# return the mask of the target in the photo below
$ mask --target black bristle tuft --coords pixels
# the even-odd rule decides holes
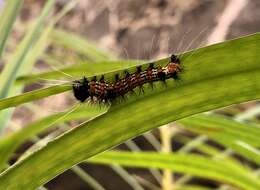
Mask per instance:
[[[148,69],[154,69],[154,63],[150,63]]]
[[[119,74],[116,74],[115,76],[115,80],[116,82],[119,81],[120,77],[119,79]]]
[[[99,81],[102,82],[106,81],[104,80],[104,78],[105,80],[104,75],[102,75]]]
[[[141,66],[137,66],[137,73],[141,73],[142,71],[142,67]]]
[[[124,71],[125,76],[126,78],[130,77],[130,73],[128,71]]]
[[[175,54],[172,54],[170,58],[171,59],[170,62],[180,64],[180,60],[179,59]]]
[[[173,73],[175,74],[172,74],[172,78],[177,81],[181,79],[180,78],[177,73]]]
[[[157,73],[159,80],[164,82],[166,79],[166,75],[163,71],[161,67],[160,66]]]

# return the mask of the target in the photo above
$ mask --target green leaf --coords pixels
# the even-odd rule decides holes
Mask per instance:
[[[81,119],[87,120],[103,113],[106,111],[106,107],[88,106],[82,106],[76,110],[71,109],[71,110],[52,115],[42,118],[41,119],[31,123],[19,130],[15,132],[10,135],[0,139],[0,171],[4,166],[5,164],[8,160],[11,155],[19,145],[21,145],[23,142],[45,130],[53,127],[61,123],[74,120]]]
[[[91,42],[86,39],[79,36],[75,34],[67,32],[63,30],[57,29],[56,29],[52,32],[51,37],[52,41],[54,44],[63,46],[69,49],[73,50],[86,56],[93,61],[100,61],[110,59],[114,56],[111,55],[111,53],[104,53],[104,50],[100,50]]]
[[[229,160],[214,160],[210,158],[205,157],[193,154],[170,154],[154,153],[150,152],[146,153],[128,152],[112,152],[106,152],[92,158],[87,161],[91,163],[108,164],[117,164],[122,166],[133,167],[149,168],[164,169],[169,169],[175,172],[189,174],[194,176],[207,178],[230,184],[237,187],[241,189],[250,190],[256,190],[260,188],[260,180],[255,176],[251,173],[252,171],[239,165],[234,163]]]
[[[47,117],[35,122],[16,132],[5,138],[0,139],[0,155],[4,155],[0,157],[0,169],[2,168],[12,153],[15,149],[17,147],[27,139],[47,128],[59,122],[66,121],[65,119],[76,118],[81,115],[75,116],[75,114],[66,115],[66,111],[65,113],[61,113],[57,114]],[[33,67],[33,65],[48,45],[49,39],[48,41],[49,33],[52,31],[53,27],[61,17],[74,7],[77,2],[78,1],[74,1],[69,3],[58,13],[41,33],[35,43],[31,49],[27,54],[24,59],[22,65],[24,66],[20,70],[19,74],[27,74],[29,70]],[[85,119],[91,116],[97,115],[97,110],[95,113],[92,106],[87,112],[81,109],[77,110],[83,112],[80,114],[85,114]],[[21,85],[16,85],[15,88],[11,88],[9,94],[15,94],[23,88]],[[49,10],[51,8],[50,5],[46,4],[46,6]],[[6,121],[7,116],[3,117]],[[37,21],[40,22],[41,18]],[[101,110],[100,108],[98,114]],[[39,26],[38,24],[35,26]],[[66,116],[66,118],[62,117]]]
[[[255,147],[260,147],[260,142],[258,141],[260,134],[260,130],[259,125],[254,124],[249,122],[245,123],[238,122],[222,116],[214,115],[195,115],[197,116],[190,117],[187,119],[179,120],[178,123],[183,124],[186,128],[195,132],[198,132],[202,134],[206,134],[210,137],[216,139],[225,139],[223,138],[230,139],[231,141],[235,141],[238,139],[241,141],[245,142]]]
[[[17,50],[15,54],[13,55],[11,59],[2,72],[0,76],[1,83],[0,84],[0,98],[4,98],[4,97],[8,96],[10,90],[15,79],[17,74],[18,74],[20,69],[22,66],[26,67],[26,62],[24,62],[24,58],[25,59],[27,54],[31,49],[31,47],[35,44],[36,40],[39,36],[41,34],[40,32],[42,29],[42,27],[44,20],[48,14],[54,2],[53,0],[49,0],[46,5],[41,15],[35,24],[32,30],[30,31],[19,45]]]
[[[196,133],[209,135],[208,136],[212,139],[221,144],[229,148],[238,153],[246,158],[259,164],[260,162],[260,152],[256,149],[260,147],[259,139],[260,133],[260,126],[253,123],[248,122],[244,123],[238,122],[222,116],[210,115],[196,115],[185,119],[179,120],[178,123],[183,125],[187,129]]]
[[[14,23],[17,15],[18,15],[20,7],[23,2],[23,0],[13,0],[11,1],[6,1],[5,3],[5,7],[4,5],[3,10],[0,15],[1,20],[0,25],[0,59],[4,50],[5,45],[11,30]]]
[[[141,134],[144,132],[167,123],[201,112],[233,104],[260,98],[260,65],[259,52],[260,34],[254,35],[234,40],[203,48],[186,53],[180,58],[182,66],[185,70],[180,74],[181,80],[177,82],[168,79],[167,87],[157,83],[154,90],[145,85],[145,95],[136,96],[132,96],[126,101],[116,105],[112,106],[108,112],[94,119],[87,123],[85,123],[50,142],[43,148],[13,166],[0,175],[0,188],[9,189],[34,189],[48,181],[67,169],[80,162],[129,139]],[[253,182],[252,184],[245,184],[252,189],[259,189],[258,183]],[[165,59],[155,63],[165,65],[170,59]],[[104,76],[111,81],[114,73],[109,73]],[[237,180],[239,174],[236,171],[234,176]],[[129,69],[133,72],[135,68]]]
[[[72,89],[72,86],[67,84],[65,84],[63,85],[51,86],[51,87],[40,89],[25,93],[24,94],[0,100],[0,110],[3,109],[11,107],[14,107],[23,103],[30,102],[36,100],[53,95],[67,91]]]
[[[41,72],[36,74],[25,75],[18,78],[16,82],[19,84],[20,83],[32,83],[38,81],[42,79],[53,79],[58,80],[56,79],[66,78],[67,80],[71,80],[79,78],[82,78],[82,76],[88,76],[88,77],[92,76],[99,75],[102,73],[111,71],[124,69],[126,68],[143,64],[143,61],[127,60],[129,61],[123,60],[119,60],[117,61],[103,61],[92,63],[94,62],[86,61],[79,63],[81,64],[77,64],[70,66],[60,68],[56,71]],[[67,78],[69,77],[64,74],[65,73],[72,76],[74,78]]]
[[[27,34],[18,46],[17,49],[11,57],[11,58],[5,66],[0,76],[0,98],[4,98],[9,96],[13,96],[22,90],[23,86],[12,86],[17,76],[26,74],[30,72],[39,54],[45,49],[46,45],[46,40],[45,40],[50,29],[46,28],[45,32],[41,33],[44,22],[47,16],[54,2],[53,0],[49,0],[46,4],[41,15],[35,23],[31,30]],[[0,117],[0,129],[4,128],[8,119],[9,119],[12,113],[12,110],[9,110],[1,112]]]

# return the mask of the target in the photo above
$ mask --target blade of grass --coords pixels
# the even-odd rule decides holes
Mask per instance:
[[[242,156],[256,163],[260,164],[260,152],[254,147],[260,147],[260,145],[258,141],[260,133],[260,126],[252,123],[245,123],[237,122],[233,120],[226,118],[222,116],[204,115],[199,115],[188,118],[190,119],[184,119],[177,122],[181,124],[187,129],[197,133],[203,134],[207,134],[210,138],[240,154]]]
[[[17,94],[22,88],[22,86],[14,87],[13,86],[14,81],[19,74],[26,74],[31,70],[36,58],[34,54],[29,54],[31,49],[35,45],[37,45],[41,47],[35,48],[34,53],[37,51],[37,56],[44,48],[45,41],[39,40],[38,44],[34,44],[38,41],[37,40],[40,36],[42,28],[44,21],[52,7],[55,1],[52,0],[48,0],[43,10],[41,15],[32,28],[24,38],[20,44],[18,45],[17,49],[14,54],[8,62],[4,68],[0,76],[0,82],[1,80],[0,89],[0,99],[8,96]],[[0,132],[4,128],[7,122],[11,115],[12,110],[9,110],[1,112],[0,117]]]
[[[0,76],[1,81],[2,81],[0,85],[0,98],[3,98],[7,96],[11,88],[12,84],[22,65],[24,59],[25,59],[26,55],[29,51],[35,42],[36,38],[38,38],[41,30],[42,30],[42,27],[44,20],[47,16],[54,3],[54,1],[53,0],[49,0],[46,4],[42,13],[38,20],[33,27],[33,28],[26,36],[19,46],[18,49],[15,54],[6,66]]]
[[[126,140],[134,137],[154,128],[165,124],[194,114],[213,109],[237,103],[260,98],[260,88],[259,84],[260,78],[260,67],[259,50],[260,34],[250,36],[203,48],[184,54],[181,60],[182,65],[185,69],[181,75],[181,80],[177,83],[168,80],[167,88],[157,85],[155,91],[145,87],[146,95],[135,97],[129,97],[129,100],[120,104],[114,106],[105,114],[79,126],[47,144],[46,146],[13,166],[0,175],[0,188],[10,189],[25,188],[31,190],[45,183],[62,172],[76,164],[90,157],[121,143]],[[170,59],[160,60],[159,64],[166,64]],[[231,85],[226,88],[227,83]],[[223,64],[219,64],[220,59]],[[29,169],[34,167],[34,171]],[[34,180],[29,180],[33,177]]]
[[[0,25],[0,59],[2,56],[2,54],[4,50],[6,42],[11,30],[17,16],[19,12],[19,10],[23,2],[23,0],[13,0],[11,1],[6,1],[3,10],[0,15],[1,20]]]
[[[135,142],[131,140],[129,140],[125,142],[125,144],[131,151],[136,152],[141,151],[141,150]],[[159,185],[161,182],[162,176],[160,172],[156,170],[151,169],[149,170],[152,175]]]
[[[60,17],[61,17],[65,14],[72,8],[76,1],[73,2],[66,5],[52,21],[44,30],[40,35],[37,28],[43,26],[44,18],[46,17],[52,6],[53,2],[49,2],[49,4],[47,3],[39,19],[35,23],[35,25],[32,31],[28,33],[19,46],[17,51],[16,52],[16,56],[18,56],[24,52],[24,58],[22,55],[20,60],[15,58],[8,64],[17,65],[18,70],[16,74],[23,75],[27,74],[32,68],[39,56],[45,49],[48,45],[48,41],[47,39],[49,34],[53,27]],[[2,128],[11,116],[12,110],[8,110],[1,113],[0,117],[0,121]],[[10,88],[10,92],[6,94],[10,95],[14,95],[21,91],[23,88],[22,84],[14,87]],[[30,51],[27,49],[30,45],[30,38],[31,40],[31,44]],[[19,68],[19,62],[21,66],[21,68]],[[8,73],[8,68],[6,72]],[[37,39],[38,40],[33,40],[33,39]],[[15,66],[14,69],[12,70],[15,70]],[[35,41],[34,43],[32,42]]]
[[[131,174],[130,174],[122,167],[121,166],[112,164],[110,167],[127,183],[130,185],[133,190],[144,190],[144,189]]]
[[[260,133],[260,126],[253,123],[243,123],[234,121],[228,118],[221,116],[213,115],[207,116],[209,115],[197,115],[199,116],[194,116],[189,118],[189,120],[186,120],[186,119],[178,121],[178,123],[182,124],[188,129],[205,134],[206,134],[212,138],[217,139],[221,139],[226,138],[232,140],[239,140],[247,143],[251,145],[256,147],[260,147],[260,142],[258,141]]]
[[[78,166],[75,166],[70,169],[74,172],[83,180],[93,188],[93,190],[105,190],[104,186],[103,188],[102,185],[100,183],[91,176],[88,174],[82,169]]]
[[[92,158],[87,161],[91,163],[108,164],[118,164],[124,166],[131,167],[154,168],[163,169],[167,169],[178,172],[211,179],[230,184],[241,189],[250,190],[256,189],[260,188],[260,182],[256,176],[252,175],[252,171],[228,160],[213,160],[209,158],[193,154],[176,154],[149,153],[145,153],[117,152],[109,151],[111,152],[106,152]]]
[[[64,31],[64,30],[59,29],[55,29],[52,33],[51,35],[51,39],[54,44],[59,45],[60,45],[69,49],[73,50],[86,56],[93,61],[100,61],[110,59],[114,56],[111,55],[111,53],[103,53],[105,52],[104,50],[100,50],[92,43],[86,39],[79,36],[73,33]]]
[[[29,102],[47,97],[53,95],[67,91],[72,89],[72,86],[67,84],[63,84],[65,85],[58,85],[45,88],[36,90],[29,92],[24,93],[21,95],[16,96],[0,100],[0,110],[3,109],[11,107],[14,107],[20,104]]]
[[[164,153],[170,153],[172,150],[172,131],[170,125],[166,125],[159,128],[161,140],[161,152]],[[162,190],[170,190],[174,188],[173,181],[174,180],[173,177],[172,171],[168,169],[165,169],[161,172],[163,173],[161,185],[162,186]]]
[[[85,119],[86,120],[97,116],[105,112],[106,108],[104,107],[100,108],[93,106],[80,106],[82,107],[78,109],[68,115],[67,114],[70,110],[65,112],[52,115],[45,117],[30,124],[24,127],[20,130],[4,138],[0,139],[0,171],[5,165],[5,164],[15,149],[25,141],[31,137],[32,137],[46,129],[48,129],[57,125],[61,123],[73,120],[81,119]]]
[[[81,78],[84,76],[92,76],[99,75],[102,73],[111,71],[116,70],[120,70],[130,66],[135,66],[139,65],[143,63],[142,61],[128,60],[129,61],[123,60],[120,60],[116,61],[103,61],[92,63],[94,62],[85,61],[79,64],[75,64],[71,66],[64,67],[59,69],[59,71],[55,71],[41,72],[36,74],[26,75],[19,77],[16,82],[17,84],[22,83],[32,83],[40,80],[44,78],[45,79],[55,79],[55,80],[64,78],[65,76],[60,72],[63,72],[72,76],[76,79],[77,78]]]
[[[76,5],[77,1],[72,2],[67,4],[53,19],[45,29],[40,34],[39,30],[43,27],[44,21],[51,9],[55,1],[51,0],[49,0],[46,4],[41,14],[41,15],[35,23],[32,31],[28,33],[24,39],[21,43],[16,53],[16,58],[13,58],[13,61],[8,65],[15,65],[12,67],[14,67],[11,71],[7,69],[6,73],[7,74],[2,77],[8,77],[12,71],[12,70],[16,70],[19,69],[19,65],[19,64],[24,66],[20,69],[19,73],[20,75],[24,75],[28,73],[39,56],[44,50],[47,46],[48,38],[49,34],[53,29],[54,26],[59,19]],[[12,91],[9,94],[13,95],[20,91],[22,88],[21,86],[19,87],[9,89]]]
[[[246,111],[242,113],[239,113],[237,116],[236,114],[235,120],[239,121],[243,121],[248,120],[251,118],[255,117],[260,114],[260,105],[256,105],[256,106],[250,109],[249,109]]]

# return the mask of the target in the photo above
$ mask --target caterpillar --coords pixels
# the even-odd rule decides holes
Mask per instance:
[[[168,79],[172,78],[174,79],[178,79],[178,73],[182,70],[180,64],[180,60],[176,55],[172,54],[170,58],[170,62],[164,67],[160,66],[154,67],[154,63],[150,63],[146,70],[142,70],[141,66],[138,66],[135,72],[131,74],[126,70],[123,78],[120,78],[118,74],[115,75],[115,81],[113,82],[106,81],[103,74],[99,80],[94,76],[92,80],[88,81],[86,77],[84,77],[80,80],[74,80],[72,87],[74,96],[78,101],[83,102],[89,99],[93,102],[98,101],[96,102],[103,103],[110,103],[110,104],[120,97],[124,97],[128,92],[133,92],[134,89],[138,87],[142,90],[142,86],[147,83],[151,84],[156,81],[160,81],[164,82]]]

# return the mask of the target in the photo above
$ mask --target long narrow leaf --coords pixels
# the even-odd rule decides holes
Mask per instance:
[[[5,4],[4,9],[0,15],[1,20],[0,25],[0,58],[1,58],[6,42],[11,30],[17,15],[18,15],[20,7],[23,2],[23,0],[14,0],[10,1],[6,1]]]
[[[38,44],[34,44],[37,43],[37,38],[41,38],[41,32],[44,21],[48,14],[54,3],[54,0],[49,0],[46,4],[42,13],[38,20],[36,22],[31,31],[26,35],[22,41],[18,46],[14,54],[8,62],[4,68],[0,76],[0,82],[1,80],[0,89],[0,98],[4,98],[11,95],[14,95],[21,91],[22,87],[23,86],[13,87],[14,81],[18,75],[26,74],[31,70],[34,63],[37,57],[36,55],[40,54],[44,49],[45,41],[41,40],[38,40]],[[9,119],[13,110],[3,111],[0,115],[0,129],[4,128],[8,119]],[[36,46],[34,51],[30,51],[34,45]],[[43,35],[43,39],[47,35]],[[36,54],[29,54],[34,53]]]
[[[183,119],[177,122],[183,125],[187,129],[200,134],[206,134],[212,139],[226,147],[229,148],[243,156],[249,160],[253,161],[259,164],[260,162],[260,153],[257,148],[260,147],[259,139],[260,131],[260,126],[252,123],[243,123],[239,122],[226,118],[222,116],[204,115],[196,115],[187,119]]]
[[[42,79],[53,79],[57,80],[62,78],[66,78],[68,80],[78,79],[83,77],[84,76],[93,76],[98,75],[102,73],[111,71],[124,69],[131,66],[135,66],[143,64],[143,61],[139,61],[131,60],[128,61],[124,60],[119,60],[117,61],[103,61],[92,63],[94,62],[86,61],[82,62],[79,64],[77,64],[63,68],[61,68],[57,71],[52,71],[36,73],[37,74],[26,75],[19,77],[16,82],[19,84],[20,83],[31,83],[36,82]],[[72,78],[69,77],[64,74],[65,73],[72,76]]]
[[[4,138],[0,139],[0,170],[2,169],[9,158],[16,148],[29,138],[34,136],[38,134],[44,130],[55,126],[61,123],[68,121],[80,119],[89,119],[101,114],[105,112],[106,111],[105,107],[103,108],[104,107],[99,108],[94,106],[84,106],[80,108],[71,113],[70,112],[71,110],[64,112],[48,116],[34,122],[24,127],[20,130]],[[69,115],[66,113],[70,113]]]
[[[181,58],[181,63],[184,70],[180,76],[181,80],[179,82],[167,81],[167,87],[157,84],[154,90],[145,87],[146,94],[132,97],[127,101],[112,107],[108,112],[72,130],[49,143],[43,148],[13,166],[0,175],[0,188],[11,189],[33,189],[45,183],[57,175],[76,164],[88,158],[149,130],[162,125],[197,113],[241,102],[247,101],[260,98],[260,88],[259,84],[260,78],[260,64],[259,53],[260,33],[246,37],[203,48],[184,54]],[[252,189],[259,189],[258,184],[251,183],[255,185],[246,184]],[[170,59],[166,59],[159,62],[159,64],[166,64]],[[226,88],[227,83],[231,85]]]
[[[171,154],[149,153],[142,153],[120,152],[107,152],[89,159],[88,162],[107,164],[118,164],[123,166],[134,167],[152,168],[163,169],[169,169],[175,172],[185,173],[201,177],[208,178],[230,184],[239,188],[240,189],[251,190],[255,189],[256,190],[260,188],[260,181],[256,176],[252,175],[251,171],[236,164],[228,160],[213,160],[209,158],[197,155],[191,154]]]
[[[0,110],[3,109],[11,107],[14,107],[20,104],[33,101],[36,100],[53,95],[67,91],[72,89],[73,88],[69,85],[65,85],[59,85],[53,86],[46,88],[41,89],[32,91],[33,92],[28,92],[21,95],[16,96],[0,100]]]
[[[54,2],[53,0],[49,0],[46,5],[43,11],[41,16],[38,20],[33,28],[24,39],[19,46],[18,49],[15,54],[6,66],[0,76],[1,83],[0,86],[0,98],[3,98],[7,96],[16,77],[16,76],[20,69],[23,63],[25,64],[24,60],[28,52],[32,46],[35,42],[35,39],[39,37],[40,31],[42,30],[42,26],[45,18],[48,14]]]
[[[55,29],[52,33],[51,38],[54,44],[56,44],[61,45],[65,47],[73,50],[86,56],[93,61],[100,61],[104,60],[111,59],[112,55],[107,53],[104,53],[104,51],[99,50],[95,45],[86,39],[83,38],[75,34],[67,32],[63,30],[57,29]]]

